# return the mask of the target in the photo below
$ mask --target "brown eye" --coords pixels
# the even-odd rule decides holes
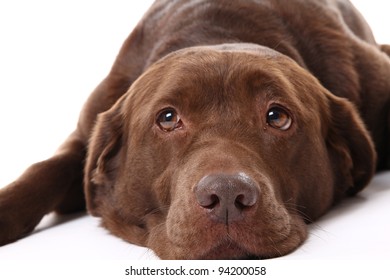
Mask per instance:
[[[168,132],[172,131],[176,129],[181,128],[182,124],[182,122],[179,116],[175,110],[171,108],[167,108],[167,109],[162,110],[157,117],[157,125],[159,126],[161,130]]]
[[[292,123],[292,119],[288,112],[285,110],[279,107],[274,107],[268,110],[266,118],[267,118],[267,124],[276,129],[284,131],[289,129],[291,127]]]

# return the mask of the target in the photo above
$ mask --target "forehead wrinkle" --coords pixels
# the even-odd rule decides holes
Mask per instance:
[[[220,59],[220,54],[216,55],[203,54],[205,55],[196,54],[185,57],[179,57],[173,67],[169,68],[169,72],[157,89],[159,97],[158,103],[165,104],[179,105],[193,108],[200,107],[207,107],[221,103],[227,102],[220,100],[224,98],[226,89],[230,84],[228,75],[230,64],[224,59]]]

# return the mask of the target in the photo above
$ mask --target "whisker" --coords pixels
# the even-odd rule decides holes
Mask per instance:
[[[279,256],[283,255],[276,245],[273,239],[269,236],[267,238],[270,242],[272,244],[272,248],[277,252]]]

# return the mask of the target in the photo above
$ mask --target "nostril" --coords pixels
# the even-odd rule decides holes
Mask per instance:
[[[258,199],[258,193],[255,188],[253,189],[244,189],[243,191],[244,193],[237,195],[236,199],[235,200],[235,205],[241,208],[242,209],[244,208],[253,206],[257,201]]]
[[[220,199],[219,198],[216,194],[212,194],[211,196],[210,194],[210,200],[208,204],[209,205],[203,205],[201,206],[208,209],[212,209],[214,208],[220,203]]]
[[[245,203],[244,199],[245,201],[245,199],[244,195],[240,194],[242,195],[238,195],[236,199],[234,205],[235,203],[235,207],[241,210],[242,210],[247,207],[249,206]]]
[[[220,199],[217,194],[205,187],[198,187],[195,193],[198,204],[204,208],[208,209],[212,209],[214,208],[220,203]]]

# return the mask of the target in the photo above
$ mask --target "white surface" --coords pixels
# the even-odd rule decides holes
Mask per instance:
[[[19,0],[0,2],[0,165],[0,186],[4,186],[15,178],[32,163],[49,157],[75,126],[80,108],[89,94],[108,72],[121,44],[152,1],[129,1],[125,0],[101,1],[38,1]],[[316,223],[310,226],[310,236],[307,242],[295,252],[282,259],[390,259],[390,171],[376,176],[370,186],[356,197],[345,201]],[[17,242],[0,248],[0,260],[77,259],[154,259],[154,252],[123,242],[98,226],[98,220],[86,215],[70,220],[49,215],[43,221],[35,233]],[[388,8],[386,1],[373,0],[369,1],[355,0],[355,4],[368,20],[379,42],[390,43]]]

